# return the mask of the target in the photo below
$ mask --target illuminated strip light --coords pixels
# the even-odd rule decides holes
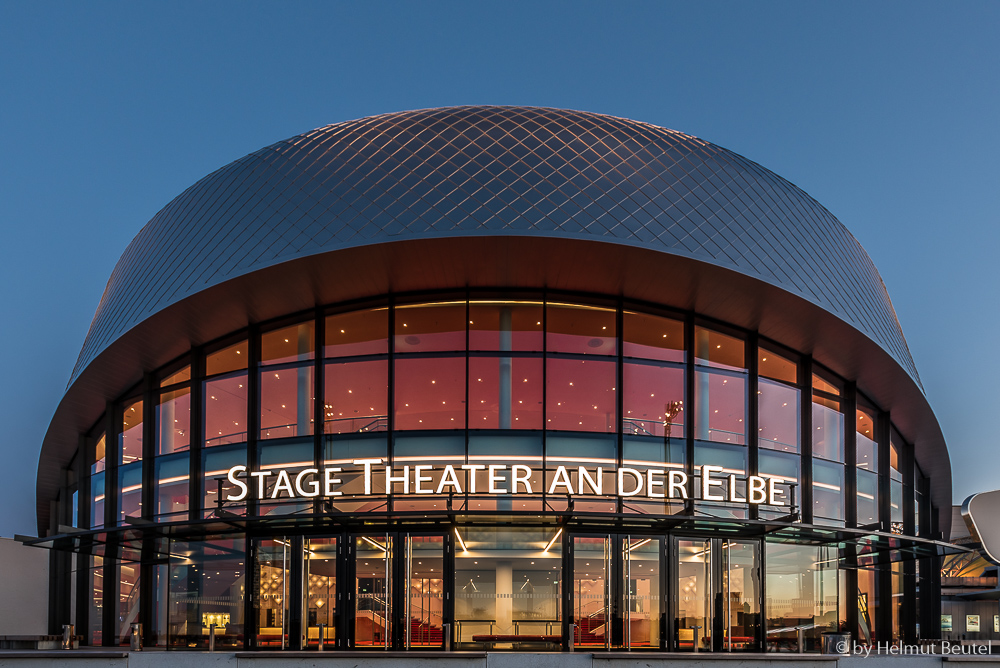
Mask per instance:
[[[648,543],[653,539],[647,538],[642,540],[638,543],[629,547],[627,552],[630,552],[643,546]]]
[[[176,477],[160,479],[158,482],[160,484],[167,484],[179,482],[186,481],[190,478],[187,474],[182,476],[176,476]]]
[[[140,490],[142,487],[142,482],[137,484],[122,488],[119,492],[124,493],[131,492]]]
[[[469,552],[466,545],[459,532],[457,526],[455,529],[455,534],[459,543],[460,547],[462,548],[463,552]]]
[[[838,486],[826,483],[817,482],[813,482],[813,486],[824,489],[828,489],[833,491],[840,492],[841,488]]]
[[[569,462],[600,464],[608,464],[613,465],[617,464],[617,461],[613,459],[602,459],[578,457],[559,456],[561,457],[550,457],[548,458],[550,462],[564,461]]]
[[[384,552],[387,552],[387,549],[382,545],[366,536],[362,536],[361,538],[376,548]]]
[[[546,546],[543,551],[543,553],[547,553],[555,543],[557,539],[561,536],[563,530],[561,527]]]
[[[295,462],[266,465],[259,466],[261,471],[279,469],[283,468],[287,469],[298,468],[312,467],[313,463],[312,461],[306,461],[302,462]]]
[[[660,467],[680,469],[684,469],[686,467],[682,464],[670,462],[661,462],[641,460],[623,460],[623,464],[633,466]]]
[[[519,461],[537,461],[541,462],[545,459],[541,456],[527,456],[509,457],[482,455],[471,455],[467,458],[471,461]]]

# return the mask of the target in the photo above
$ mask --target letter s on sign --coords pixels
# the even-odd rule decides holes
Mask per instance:
[[[238,479],[237,474],[246,472],[247,467],[242,465],[238,465],[231,468],[228,473],[228,480],[234,485],[238,487],[242,490],[239,495],[235,496],[231,494],[227,494],[226,499],[228,501],[242,501],[247,495],[248,489],[245,483]]]

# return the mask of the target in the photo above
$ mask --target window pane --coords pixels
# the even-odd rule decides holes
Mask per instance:
[[[507,356],[494,357],[474,357],[469,360],[470,377],[469,390],[469,428],[474,429],[541,429],[543,420],[542,412],[543,388],[543,361],[539,358],[514,358]]]
[[[326,357],[377,354],[384,354],[388,352],[388,308],[380,308],[333,315],[326,318],[324,334],[325,340],[324,354]]]
[[[616,408],[615,363],[607,361],[548,358],[547,363],[547,410],[546,425],[548,429],[576,431],[617,432],[615,416]]]
[[[783,356],[764,348],[760,348],[758,354],[758,371],[760,376],[776,380],[780,380],[793,385],[798,383],[798,371],[797,364],[793,361]]]
[[[684,423],[685,372],[682,368],[628,363],[624,365],[623,428],[625,434],[635,435],[680,438],[685,436]]]
[[[142,513],[142,466],[141,461],[123,466],[118,470],[119,478],[119,504],[118,523],[122,523],[125,517],[140,518]]]
[[[451,303],[408,305],[397,306],[395,314],[395,335],[394,344],[396,353],[438,351],[457,351],[466,349],[466,302]]]
[[[261,471],[270,471],[271,475],[264,478],[265,493],[261,499],[258,511],[261,516],[296,513],[301,514],[311,506],[311,501],[299,499],[293,501],[284,488],[277,485],[278,470],[287,470],[290,480],[295,480],[297,473],[304,469],[313,467],[315,458],[312,438],[307,440],[285,441],[278,443],[265,443],[258,446],[258,463]]]
[[[902,463],[901,459],[902,455],[903,443],[898,433],[893,428],[890,432],[890,445],[889,449],[890,459],[890,478],[894,480],[902,482],[903,478],[902,473]]]
[[[781,383],[760,379],[758,388],[759,424],[758,447],[787,452],[799,452],[801,429],[800,410],[800,391]]]
[[[105,523],[105,512],[104,508],[105,496],[105,473],[101,472],[92,476],[90,483],[91,501],[90,506],[91,510],[90,523],[90,528],[96,528],[103,527]]]
[[[767,542],[765,546],[766,590],[766,616],[768,623],[767,651],[785,651],[797,649],[799,632],[804,636],[804,649],[808,652],[820,652],[823,632],[836,632],[844,615],[839,613],[838,553],[836,547],[798,545],[786,543]]]
[[[299,324],[261,334],[261,364],[274,364],[307,361],[314,358],[315,343],[314,322],[310,320]]]
[[[119,435],[120,455],[119,464],[126,464],[141,460],[143,453],[143,402],[139,400],[126,404],[123,411],[122,431]]]
[[[721,476],[735,475],[738,479],[736,492],[739,498],[746,499],[746,478],[748,470],[748,452],[745,446],[722,443],[714,444],[700,442],[695,444],[694,465],[696,472],[693,481],[696,490],[701,487],[700,467],[705,465],[720,466],[723,470]],[[710,516],[743,518],[747,516],[747,503],[709,502],[699,500],[695,502],[696,511]]]
[[[471,350],[492,351],[541,351],[543,347],[543,308],[540,302],[531,303],[490,301],[472,301],[469,306],[469,345]]]
[[[745,369],[745,345],[742,339],[731,336],[702,327],[695,327],[695,356],[697,364],[727,369],[741,370]]]
[[[230,443],[244,442],[246,438],[247,400],[247,377],[245,373],[203,382],[204,408],[204,445],[210,447]]]
[[[191,367],[189,365],[163,378],[160,382],[160,387],[166,387],[178,383],[188,381],[191,379]]]
[[[856,439],[857,443],[857,467],[878,473],[878,450],[876,440],[876,418],[874,412],[864,408],[858,408],[857,413]]]
[[[696,439],[745,445],[746,378],[742,376],[702,371],[696,371],[695,376],[695,417]]]
[[[455,531],[458,540],[455,555],[455,650],[480,649],[483,643],[474,641],[475,636],[513,632],[515,622],[521,634],[546,635],[550,624],[561,629],[562,589],[562,536],[557,528],[549,527],[525,529],[472,527],[458,527]]]
[[[210,625],[215,623],[215,647],[230,650],[243,647],[245,583],[249,580],[244,575],[245,540],[241,537],[189,543],[172,541],[170,549],[172,555],[184,555],[171,558],[168,581],[170,604],[167,608],[168,641],[170,647],[208,649]]]
[[[623,351],[625,356],[676,362],[684,362],[685,358],[684,323],[681,321],[657,316],[625,311],[623,315]]]
[[[814,394],[812,406],[812,428],[813,456],[833,461],[844,462],[844,416],[841,410],[840,402],[822,397]]]
[[[189,506],[189,453],[181,453],[172,456],[160,457],[155,458],[156,496],[154,502],[154,514],[161,517],[173,515],[181,515],[177,519],[186,517]]]
[[[395,430],[428,429],[465,429],[465,381],[466,361],[464,357],[454,358],[403,358],[395,360]]]
[[[617,353],[616,338],[616,312],[612,309],[580,305],[550,304],[547,308],[547,350],[551,352],[560,352],[599,355],[613,355]]]
[[[314,383],[313,366],[311,365],[289,368],[261,370],[260,375],[260,439],[302,436],[312,434],[314,399]]]
[[[822,373],[814,373],[812,377],[813,389],[837,396],[842,395],[842,388],[839,381]]]
[[[237,487],[228,481],[228,472],[233,466],[246,465],[246,445],[238,445],[218,448],[206,451],[202,454],[203,478],[203,517],[210,517],[215,516],[215,511],[220,507],[218,499],[222,498],[222,505],[227,511],[241,515],[245,514],[245,499],[239,502],[225,501],[226,497],[231,494],[236,495],[240,492]],[[256,481],[243,479],[245,483]]]
[[[859,469],[857,473],[857,506],[858,526],[869,525],[879,521],[877,502],[878,475]]]
[[[106,439],[105,434],[102,433],[96,440],[94,448],[94,462],[91,467],[91,474],[95,474],[105,470],[106,466]]]
[[[247,340],[243,341],[206,356],[205,364],[206,366],[206,375],[210,376],[248,368],[247,367]]]
[[[157,444],[156,451],[158,455],[163,455],[187,450],[190,445],[190,407],[191,389],[186,387],[176,390],[162,393],[156,408],[156,432]]]
[[[761,450],[759,454],[758,465],[759,475],[766,477],[772,477],[780,480],[777,486],[782,499],[786,502],[787,506],[783,507],[769,507],[773,510],[777,509],[783,514],[787,513],[791,505],[801,509],[802,505],[802,497],[799,472],[800,468],[800,457],[796,454],[788,454],[784,452]]]
[[[388,374],[388,362],[384,360],[342,363],[328,363],[325,367],[324,377],[325,393],[325,434],[359,433],[383,431],[387,430]]]
[[[840,464],[830,463],[820,460],[813,460],[813,482],[814,514],[815,518],[825,518],[841,521],[845,518],[844,499],[844,466]]]

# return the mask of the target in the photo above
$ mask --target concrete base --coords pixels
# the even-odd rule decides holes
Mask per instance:
[[[873,650],[870,655],[830,656],[811,654],[758,654],[592,653],[420,652],[283,652],[207,652],[148,650],[133,653],[117,650],[82,649],[65,651],[0,651],[0,668],[184,668],[687,668],[693,666],[697,668],[876,668],[880,665],[893,668],[957,668],[964,665],[974,668],[1000,667],[1000,655],[949,654],[944,656],[879,654]]]

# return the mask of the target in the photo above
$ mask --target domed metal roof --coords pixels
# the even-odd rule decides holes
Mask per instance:
[[[775,285],[832,313],[873,339],[919,384],[917,373],[883,282],[865,250],[832,214],[796,186],[737,154],[691,136],[639,122],[590,113],[542,108],[476,106],[401,112],[335,124],[268,146],[210,174],[173,200],[137,234],[114,269],[73,372],[71,384],[97,355],[132,327],[161,310],[207,288],[275,264],[325,252],[395,240],[476,235],[568,237],[639,246],[718,265]]]

